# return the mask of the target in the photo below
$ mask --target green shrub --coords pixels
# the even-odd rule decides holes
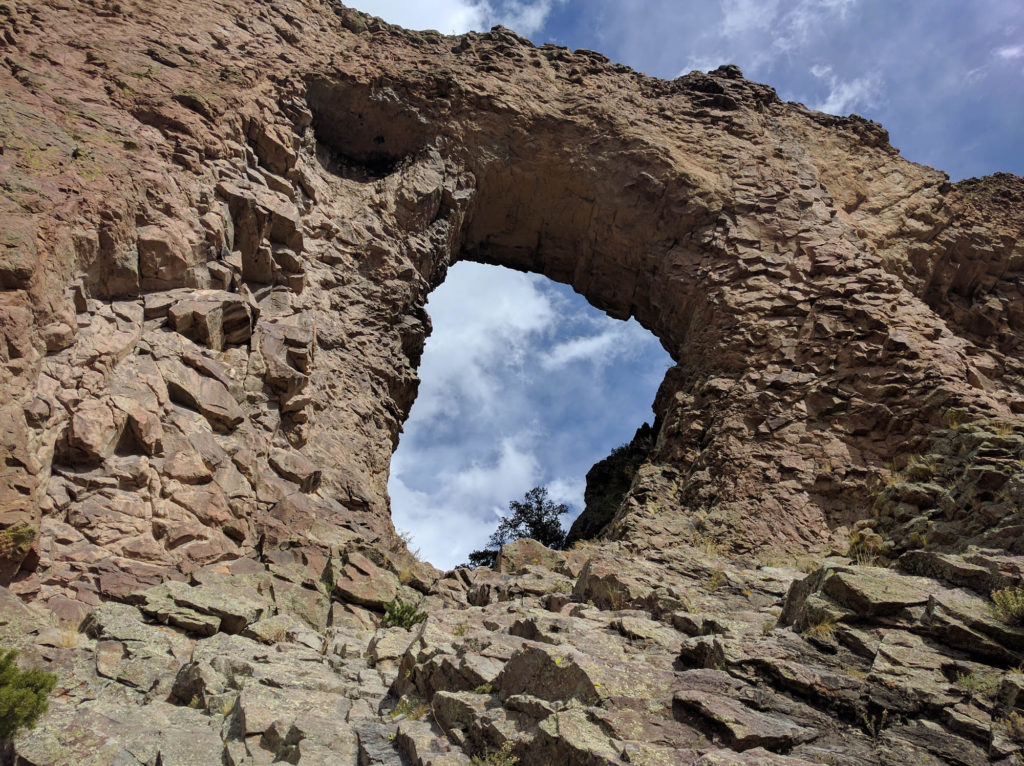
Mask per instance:
[[[427,614],[416,610],[415,605],[404,603],[401,599],[396,597],[393,601],[384,604],[385,612],[383,623],[384,627],[400,627],[409,629],[426,619]]]
[[[0,649],[0,742],[10,742],[21,728],[32,728],[49,707],[47,697],[56,684],[56,676],[39,668],[19,669],[15,662],[18,651]]]
[[[475,766],[514,766],[519,763],[519,758],[513,754],[514,742],[510,741],[506,741],[499,750],[495,751],[488,750],[485,754],[473,756],[470,762]]]
[[[36,531],[33,527],[23,524],[19,524],[0,531],[0,557],[11,558],[18,558],[24,555],[35,539]]]
[[[430,711],[430,706],[424,701],[414,697],[403,696],[390,715],[392,720],[403,717],[413,720],[419,720]]]
[[[497,529],[489,539],[487,548],[471,552],[467,566],[474,568],[481,566],[493,566],[500,550],[506,543],[525,538],[531,538],[552,549],[559,550],[564,548],[566,535],[561,526],[559,517],[570,512],[570,508],[564,504],[557,504],[548,499],[548,490],[543,487],[536,487],[525,493],[523,501],[509,501],[509,515],[501,519]]]
[[[1024,743],[1024,718],[1018,712],[1013,712],[1004,718],[995,720],[993,724],[993,729],[1000,731],[1005,737],[1016,743]]]
[[[992,674],[982,674],[969,671],[962,673],[958,673],[954,682],[957,686],[965,691],[972,696],[978,696],[989,695],[995,692],[999,684],[999,676]]]
[[[996,616],[1005,623],[1009,625],[1019,625],[1024,624],[1024,589],[1017,587],[1002,588],[991,592],[992,607]]]

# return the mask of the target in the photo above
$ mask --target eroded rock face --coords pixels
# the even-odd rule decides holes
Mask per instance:
[[[137,1],[55,4],[10,0],[2,9],[0,257],[0,571],[9,625],[31,623],[11,594],[76,626],[85,617],[89,647],[64,647],[43,628],[11,633],[86,682],[19,751],[28,763],[51,763],[59,727],[101,728],[80,755],[148,764],[196,758],[191,746],[231,764],[318,758],[331,751],[363,763],[453,763],[506,748],[555,763],[676,762],[685,742],[694,762],[798,762],[824,757],[887,763],[930,755],[960,763],[1013,755],[1016,745],[996,722],[1014,706],[950,693],[951,668],[1019,663],[1017,633],[976,616],[988,589],[1020,582],[1024,302],[1024,180],[1004,175],[950,185],[943,173],[901,160],[878,124],[810,112],[726,67],[665,82],[639,75],[592,52],[534,46],[505,29],[455,38],[405,31],[320,0],[268,4]],[[502,571],[442,574],[410,557],[389,523],[388,464],[417,388],[416,368],[430,324],[423,303],[455,259],[496,263],[562,280],[615,317],[637,317],[676,359],[654,402],[654,427],[588,531],[612,541],[562,554],[519,546],[503,555]],[[748,554],[847,551],[902,570],[829,565],[785,594],[796,573],[763,572]],[[370,637],[384,605],[397,598],[432,613],[404,650],[395,635]],[[306,667],[347,676],[341,689],[316,676],[294,687],[328,695],[304,718],[276,680]],[[771,611],[781,609],[797,630],[835,622],[834,637],[751,642]],[[377,717],[389,685],[394,695],[417,692],[437,723]],[[157,750],[143,743],[128,704],[167,736]],[[260,643],[293,646],[282,669],[252,648]],[[455,640],[480,626],[495,635],[489,649]],[[907,674],[915,680],[912,702],[884,690]],[[839,671],[872,662],[868,683]],[[689,555],[720,562],[692,567]],[[103,612],[116,600],[132,612]]]

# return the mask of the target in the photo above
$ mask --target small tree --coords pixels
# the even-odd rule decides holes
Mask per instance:
[[[536,487],[525,493],[523,501],[509,501],[510,514],[502,518],[496,530],[490,537],[486,548],[470,553],[468,566],[472,567],[493,565],[500,548],[507,543],[523,538],[532,538],[552,549],[560,549],[564,547],[565,535],[558,518],[570,511],[566,504],[557,504],[548,499],[546,487]]]
[[[20,728],[32,728],[38,720],[48,709],[47,695],[52,691],[56,683],[56,676],[39,668],[19,669],[15,662],[18,651],[0,649],[0,743],[9,743]]]

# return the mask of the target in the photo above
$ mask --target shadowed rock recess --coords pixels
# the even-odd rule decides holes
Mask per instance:
[[[815,113],[726,67],[666,82],[641,75],[594,52],[533,45],[504,28],[458,37],[404,30],[321,0],[1,0],[0,14],[0,586],[0,640],[60,676],[47,716],[15,741],[16,764],[420,764],[795,764],[1020,763],[1024,733],[1024,628],[992,609],[991,592],[1021,586],[1024,570],[1024,179],[1002,175],[950,184],[945,174],[901,159],[877,123]],[[562,281],[616,318],[636,317],[675,359],[653,404],[655,425],[590,473],[589,506],[567,553],[522,540],[503,549],[494,569],[440,571],[413,558],[391,527],[386,490],[390,458],[417,390],[416,368],[430,327],[424,301],[456,259],[505,265]],[[384,609],[398,598],[428,615],[416,625],[385,626]]]

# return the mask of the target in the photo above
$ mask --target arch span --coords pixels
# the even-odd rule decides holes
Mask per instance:
[[[409,150],[374,187],[391,253],[410,268],[394,310],[408,355],[395,374],[404,381],[390,427],[393,444],[410,402],[423,330],[422,305],[430,288],[440,283],[450,262],[464,259],[536,273],[571,286],[593,305],[618,318],[634,317],[657,337],[677,363],[666,376],[654,404],[660,427],[655,447],[608,532],[613,536],[671,543],[692,536],[695,525],[736,550],[821,544],[869,513],[870,481],[901,455],[918,448],[952,405],[997,415],[1006,405],[970,383],[966,343],[949,335],[942,318],[919,300],[904,255],[913,245],[903,222],[926,208],[935,227],[949,225],[943,174],[899,160],[879,127],[858,118],[829,118],[777,100],[772,89],[747,82],[733,66],[667,83],[653,81],[584,54],[573,56],[553,47],[536,48],[501,30],[467,39],[472,52],[455,51],[454,72],[464,57],[513,48],[523,67],[487,82],[486,92],[441,72],[362,88],[358,114],[392,114],[397,93],[405,116],[375,120],[384,145],[402,146],[410,124],[421,147]],[[851,201],[850,183],[889,202],[885,212],[872,217]],[[578,92],[564,76],[569,61],[588,72],[588,93]],[[382,257],[367,272],[378,282],[402,271]],[[884,178],[867,170],[881,165],[900,169]],[[314,127],[326,119],[313,101]],[[351,83],[345,83],[345,103],[352,107]]]
[[[124,52],[166,68],[127,89],[104,67],[65,68],[34,59],[55,87],[31,92],[34,106],[10,112],[17,131],[51,148],[30,163],[8,153],[0,352],[4,362],[0,438],[7,457],[0,481],[4,528],[19,530],[0,560],[0,582],[20,577],[45,600],[79,592],[116,598],[210,563],[265,554],[321,571],[340,549],[395,550],[386,489],[390,461],[417,390],[416,370],[429,327],[425,297],[459,258],[546,274],[616,317],[636,317],[676,360],[655,398],[658,438],[607,532],[648,549],[709,535],[735,550],[843,544],[848,525],[868,515],[873,481],[919,452],[950,411],[988,420],[1023,412],[1020,231],[1020,179],[998,177],[951,187],[942,173],[901,160],[881,128],[860,118],[834,118],[786,103],[730,66],[665,82],[645,77],[589,52],[534,46],[504,29],[456,38],[400,30],[350,13],[310,14],[300,34],[249,19],[251,9],[223,3],[196,8],[209,29],[232,28],[239,41],[196,46],[205,66],[164,65],[142,46],[141,26],[116,27]],[[37,27],[59,38],[72,28],[83,58],[110,46],[103,23],[72,6],[58,10],[83,22]],[[122,140],[92,142],[92,154],[78,152],[62,120],[93,136],[91,114]],[[15,78],[11,99],[28,98]],[[81,110],[61,102],[82,93]]]

